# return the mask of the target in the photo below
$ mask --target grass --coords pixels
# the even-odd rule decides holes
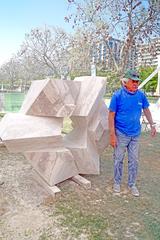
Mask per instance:
[[[63,124],[62,133],[65,134],[70,133],[68,132],[72,131],[73,127],[72,126],[72,122],[70,118],[69,117],[65,117],[63,120]]]
[[[65,227],[68,226],[71,232],[74,237],[82,235],[82,234],[89,237],[88,239],[99,240],[103,239],[104,235],[104,232],[108,225],[108,219],[101,215],[102,214],[89,213],[78,207],[78,205],[72,205],[63,206],[63,204],[60,204],[57,208],[57,214],[63,215],[62,221],[62,225]]]
[[[126,184],[127,180],[127,159],[125,159],[124,170],[124,177],[122,185],[122,193],[118,195],[112,193],[112,185],[113,181],[112,176],[113,172],[112,151],[111,147],[106,150],[101,157],[101,175],[97,176],[86,176],[87,179],[91,180],[92,184],[92,189],[88,190],[85,190],[78,186],[70,186],[66,183],[62,184],[61,187],[63,194],[57,201],[55,206],[56,208],[56,216],[59,216],[61,225],[72,235],[72,239],[103,240],[123,240],[127,239],[152,240],[160,240],[160,219],[159,204],[160,194],[159,187],[160,177],[159,173],[160,169],[160,158],[159,160],[160,152],[159,146],[160,138],[160,134],[158,134],[156,138],[151,140],[148,133],[143,133],[141,139],[140,169],[137,183],[141,194],[139,198],[132,197],[130,193],[127,190]]]
[[[144,219],[144,222],[145,226],[148,230],[148,232],[151,237],[151,239],[158,239],[156,240],[160,239],[160,221],[154,217],[150,216],[149,217]],[[143,237],[142,235],[143,239],[146,239]]]

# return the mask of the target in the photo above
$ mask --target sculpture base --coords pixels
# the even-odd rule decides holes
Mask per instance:
[[[60,188],[58,188],[55,184],[54,186],[50,186],[34,169],[32,169],[33,176],[35,180],[36,181],[42,186],[43,186],[44,189],[53,197],[55,197],[57,193],[61,192]],[[80,185],[85,189],[90,189],[91,187],[91,182],[85,178],[79,175],[77,175],[71,178],[70,179],[76,183]]]
[[[32,170],[34,178],[41,186],[43,186],[46,191],[53,197],[56,197],[54,196],[58,193],[62,191],[56,186],[52,186],[48,185],[48,183],[34,170]]]
[[[86,189],[90,189],[91,187],[91,182],[83,177],[79,175],[77,175],[71,178],[74,182],[75,182],[82,186]]]

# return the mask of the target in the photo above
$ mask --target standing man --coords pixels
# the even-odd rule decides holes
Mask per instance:
[[[139,139],[141,131],[141,125],[140,120],[142,112],[142,109],[150,125],[151,129],[151,136],[155,136],[156,132],[155,125],[153,121],[151,113],[149,109],[149,103],[144,93],[138,89],[140,79],[138,74],[135,70],[129,69],[125,74],[125,78],[120,81],[122,81],[122,85],[121,89],[117,90],[112,97],[109,108],[109,124],[110,144],[114,149],[114,183],[113,188],[114,192],[120,192],[120,187],[122,178],[123,168],[123,161],[126,149],[128,153],[128,186],[131,191],[132,195],[139,196],[139,192],[136,186],[136,182],[138,166],[138,157]]]

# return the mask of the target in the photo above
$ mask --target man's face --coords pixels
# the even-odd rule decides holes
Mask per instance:
[[[127,89],[128,91],[133,92],[137,91],[139,83],[140,82],[135,80],[129,79],[128,82],[127,81],[124,85]]]

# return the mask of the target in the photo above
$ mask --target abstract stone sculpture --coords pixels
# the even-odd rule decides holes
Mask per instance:
[[[105,78],[99,77],[91,77],[81,77],[77,78],[73,81],[52,79],[38,80],[33,82],[23,104],[19,113],[13,113],[7,114],[2,120],[0,124],[0,137],[10,152],[23,152],[25,156],[29,161],[42,180],[48,187],[52,187],[56,184],[79,174],[99,174],[100,170],[99,155],[108,144],[108,132],[107,119],[108,111],[106,105],[103,100],[106,82]],[[68,117],[72,120],[73,130],[69,133],[63,136],[62,131],[63,121],[64,117]]]

